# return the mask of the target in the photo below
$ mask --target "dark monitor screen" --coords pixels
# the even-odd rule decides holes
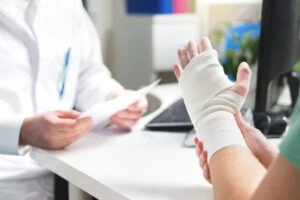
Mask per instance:
[[[260,44],[259,48],[258,69],[256,99],[255,112],[267,112],[275,102],[277,102],[279,95],[282,89],[283,81],[282,76],[286,76],[291,90],[293,105],[298,95],[299,85],[299,77],[292,72],[294,66],[300,59],[300,0],[263,0],[261,27]]]

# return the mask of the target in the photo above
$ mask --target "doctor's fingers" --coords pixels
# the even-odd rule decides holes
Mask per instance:
[[[121,112],[117,113],[115,117],[118,118],[120,118],[122,120],[138,120],[142,117],[146,110],[138,111],[134,112],[127,109],[128,110],[119,111]]]
[[[91,120],[87,118],[83,118],[83,120],[74,126],[73,129],[65,130],[61,130],[57,132],[57,137],[51,141],[52,148],[56,149],[60,149],[65,147],[71,144],[89,132],[92,126],[92,124]],[[58,135],[59,133],[59,137]]]
[[[80,115],[81,113],[77,111],[73,110],[64,111],[58,110],[59,111],[55,111],[55,112],[59,118],[73,119],[77,119]]]
[[[46,122],[49,124],[47,124],[50,129],[61,129],[68,130],[73,129],[77,126],[83,123],[86,123],[91,121],[91,118],[88,117],[80,118],[77,117],[73,119],[74,118],[70,118],[66,116],[68,115],[64,115],[65,118],[61,118],[57,117],[57,118],[50,119]]]
[[[78,135],[83,134],[89,131],[91,131],[90,130],[92,126],[92,119],[89,117],[84,117],[86,118],[81,118],[76,120],[76,123],[72,126],[65,129],[63,130],[67,130],[67,135],[66,133],[65,137],[73,137],[74,135]]]
[[[133,120],[120,118],[116,116],[115,116],[110,119],[110,123],[113,125],[115,125],[120,128],[122,129],[129,130],[135,125],[137,124],[138,120]]]
[[[148,102],[147,98],[145,97],[141,98],[140,100],[133,104],[129,106],[127,110],[129,111],[136,112],[144,112],[142,113],[146,112],[146,109],[147,111],[149,105]]]
[[[71,144],[88,133],[91,129],[91,125],[83,125],[79,126],[75,129],[74,130],[72,133],[73,134],[66,135],[69,136],[65,138],[65,144],[63,145],[67,146]]]
[[[79,139],[85,135],[89,132],[86,128],[82,128],[82,130],[77,132],[73,132],[72,136],[71,136],[64,138],[56,138],[56,140],[55,141],[51,141],[51,143],[49,143],[49,148],[52,149],[62,149],[70,145],[75,142]]]

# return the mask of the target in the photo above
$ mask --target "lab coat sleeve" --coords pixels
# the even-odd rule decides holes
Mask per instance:
[[[75,106],[78,110],[83,111],[88,109],[97,103],[101,101],[105,101],[111,94],[120,92],[124,90],[122,86],[115,80],[111,77],[111,73],[103,63],[100,47],[100,43],[97,32],[91,20],[81,4],[79,10],[80,28],[81,62],[78,85],[76,103],[75,101]]]
[[[17,155],[19,151],[19,140],[21,127],[24,119],[24,116],[13,115],[13,111],[10,110],[8,105],[1,101],[0,102],[1,115],[0,118],[0,154],[6,154]]]

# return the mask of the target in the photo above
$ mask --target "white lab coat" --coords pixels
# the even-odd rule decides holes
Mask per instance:
[[[27,155],[23,156],[18,155],[18,144],[21,125],[25,117],[59,109],[67,110],[74,108],[83,111],[100,101],[104,101],[110,93],[124,89],[110,76],[109,72],[103,64],[96,31],[82,5],[81,0],[0,0],[0,7],[0,136],[0,172],[0,199],[50,199],[53,188],[49,185],[52,180],[50,173],[36,165]],[[70,61],[66,75],[66,83],[63,97],[60,98],[59,93],[63,80],[62,76],[66,52],[71,48]],[[14,196],[8,196],[11,190]],[[34,192],[31,187],[36,187]]]

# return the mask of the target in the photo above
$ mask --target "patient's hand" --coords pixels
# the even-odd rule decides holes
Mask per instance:
[[[212,49],[212,45],[207,37],[203,37],[201,40],[201,47],[198,47],[197,43],[195,41],[191,41],[188,43],[188,47],[187,49],[181,48],[178,50],[178,55],[180,62],[180,64],[175,64],[173,67],[174,72],[177,78],[179,78],[180,77],[182,72],[192,59],[203,52]],[[243,97],[246,97],[248,93],[250,81],[251,79],[251,71],[248,64],[244,62],[242,62],[239,67],[238,69],[237,80],[235,84],[230,88],[228,89],[233,92],[234,92]]]
[[[235,117],[236,121],[242,133],[248,147],[254,155],[266,169],[268,169],[272,163],[274,159],[278,154],[278,150],[274,147],[272,145],[262,133],[257,129],[253,127],[247,122],[244,120],[240,112],[236,112]],[[199,160],[199,164],[203,171],[203,176],[210,182],[211,182],[210,177],[210,173],[207,158],[207,152],[203,149],[203,144],[199,139],[195,137],[196,150],[196,154]]]
[[[235,114],[236,121],[240,129],[249,148],[252,152],[260,161],[266,168],[268,167],[277,153],[277,151],[271,146],[263,135],[256,129],[252,127],[243,120],[239,112]],[[178,50],[178,54],[180,62],[180,64],[174,64],[174,72],[177,78],[179,79],[183,71],[187,66],[193,58],[206,51],[212,49],[211,42],[205,37],[201,39],[201,47],[200,49],[195,41],[189,41],[187,49],[182,48]],[[237,80],[235,84],[227,90],[229,90],[243,97],[246,97],[248,92],[251,76],[251,71],[247,63],[241,63],[238,69]],[[207,152],[204,150],[202,142],[195,138],[195,140],[197,147],[197,155],[199,159],[200,166],[202,167],[204,175],[208,181],[210,179],[209,167],[207,160]]]

